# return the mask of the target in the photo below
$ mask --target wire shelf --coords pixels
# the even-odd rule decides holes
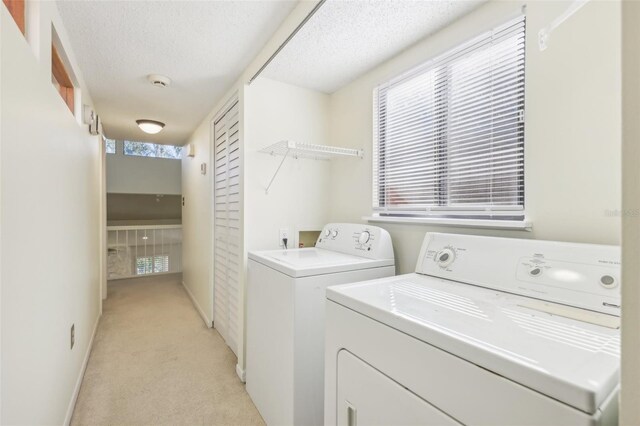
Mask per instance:
[[[331,157],[340,156],[354,157],[363,158],[364,154],[363,150],[305,143],[283,140],[260,150],[260,152],[276,156],[282,156],[283,158],[270,181],[265,190],[267,194],[282,166],[287,157],[291,157],[295,159],[303,158],[317,160],[329,160]]]
[[[363,150],[305,143],[283,140],[260,150],[260,152],[272,155],[289,156],[296,159],[300,158],[318,160],[328,160],[332,157],[339,156],[358,157],[363,158]]]

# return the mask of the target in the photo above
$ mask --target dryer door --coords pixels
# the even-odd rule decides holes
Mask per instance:
[[[461,425],[459,423],[438,409],[352,354],[345,350],[341,350],[338,355],[337,406],[337,424],[341,426],[398,425]]]

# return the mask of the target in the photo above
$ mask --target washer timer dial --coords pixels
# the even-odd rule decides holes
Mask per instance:
[[[451,248],[445,248],[436,253],[435,260],[441,268],[445,268],[449,266],[455,259],[456,255],[455,251]]]

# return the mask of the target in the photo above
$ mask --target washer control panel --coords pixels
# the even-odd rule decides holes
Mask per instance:
[[[620,247],[519,239],[486,237],[452,234],[428,233],[425,238],[416,269],[419,273],[563,304],[615,315],[620,315]]]
[[[326,225],[320,234],[316,243],[316,247],[373,259],[394,259],[393,250],[390,236],[387,231],[379,227],[360,224],[333,223]]]

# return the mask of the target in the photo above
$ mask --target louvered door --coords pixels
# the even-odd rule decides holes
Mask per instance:
[[[224,338],[228,346],[236,353],[239,333],[238,317],[239,313],[239,291],[241,268],[240,244],[241,206],[241,189],[240,184],[241,162],[241,154],[239,134],[239,111],[238,102],[236,101],[214,124],[214,262],[214,326]]]

